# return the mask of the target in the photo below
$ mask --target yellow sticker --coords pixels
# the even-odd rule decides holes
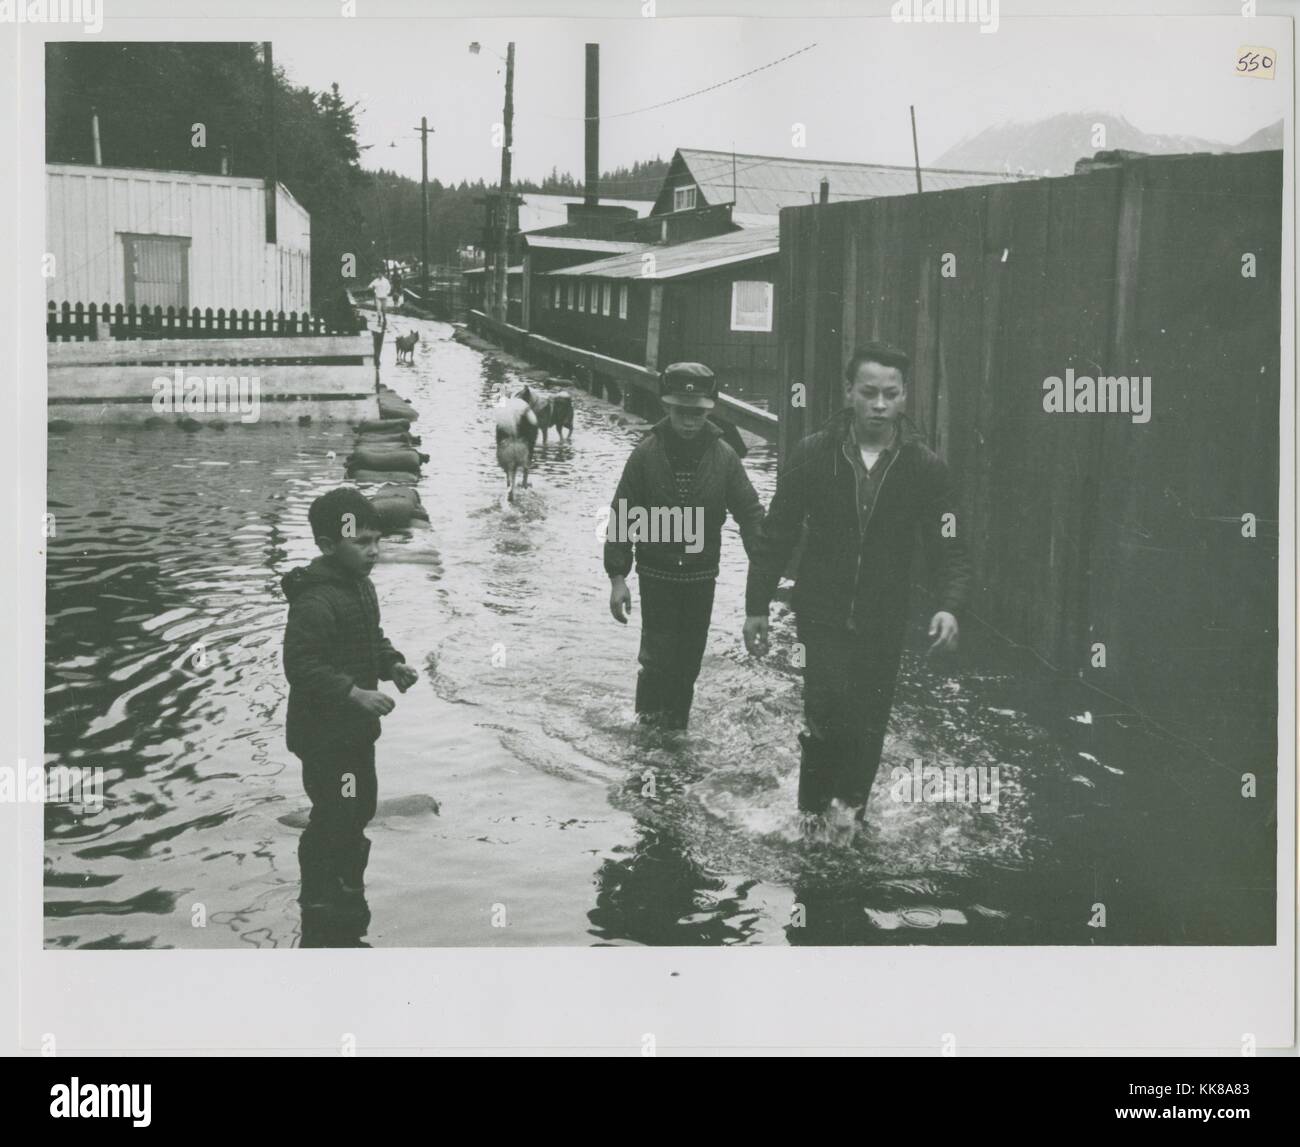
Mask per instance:
[[[1251,78],[1273,79],[1277,52],[1269,48],[1256,46],[1246,46],[1239,49],[1235,62],[1235,70],[1238,75]]]

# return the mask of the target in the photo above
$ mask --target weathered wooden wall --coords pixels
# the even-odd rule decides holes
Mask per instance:
[[[754,400],[770,401],[778,378],[777,330],[781,319],[773,298],[773,328],[770,332],[736,331],[731,328],[732,285],[735,280],[756,280],[775,283],[778,259],[772,257],[664,283],[664,314],[660,342],[660,361],[663,366],[673,361],[694,360],[706,363],[718,377],[720,389]]]
[[[380,417],[375,387],[374,346],[370,333],[350,335],[224,339],[154,339],[47,343],[48,417],[66,422],[137,423],[158,415],[173,419],[192,418],[200,422],[222,421],[233,425],[243,421],[238,411],[159,406],[155,398],[175,394],[172,388],[155,386],[156,380],[182,378],[256,378],[257,423],[295,422],[305,415],[316,421],[360,422]]]
[[[154,170],[51,164],[46,167],[46,245],[55,258],[54,274],[47,278],[47,299],[127,304],[124,234],[189,238],[188,293],[184,308],[239,308],[302,311],[311,310],[310,216],[282,186],[277,186],[277,244],[266,244],[264,186],[261,179]]]
[[[1282,155],[1265,153],[1147,158],[1083,175],[887,199],[784,209],[781,215],[781,371],[785,386],[806,385],[807,408],[780,403],[782,451],[842,405],[842,367],[855,343],[875,337],[896,343],[914,356],[909,409],[955,472],[962,494],[958,513],[977,571],[971,611],[1003,634],[1168,724],[1196,728],[1198,742],[1221,756],[1273,743],[1276,701]],[[1043,380],[1072,368],[1080,375],[1151,375],[1152,417],[1145,425],[1122,414],[1050,414],[1043,411]],[[1106,668],[1091,666],[1093,642],[1106,644]],[[1258,537],[1241,536],[1246,512],[1258,518]],[[955,257],[955,276],[942,275],[945,253]],[[1255,256],[1255,277],[1242,276],[1246,254]]]

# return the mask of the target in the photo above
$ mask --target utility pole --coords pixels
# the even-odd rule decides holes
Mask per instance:
[[[917,190],[919,195],[923,191],[921,170],[917,140],[916,119],[914,105],[909,105],[914,153],[914,159]]]
[[[267,41],[263,43],[263,127],[265,154],[264,167],[265,199],[265,242],[271,244],[277,243],[277,188],[278,182],[275,107],[276,88],[275,83],[272,42]]]
[[[422,148],[422,177],[421,181],[422,199],[422,269],[421,273],[422,305],[427,306],[429,298],[428,283],[429,250],[428,235],[429,200],[428,195],[428,150],[427,137],[429,130],[426,117],[422,116],[420,128]]]
[[[508,314],[508,278],[507,274],[510,196],[515,43],[510,41],[507,48],[504,114],[504,140],[502,154],[499,206],[497,217],[497,240],[496,263],[494,270],[497,317],[500,322],[506,322]]]
[[[585,114],[584,147],[585,166],[584,177],[584,205],[594,207],[599,203],[599,136],[600,128],[599,87],[599,43],[587,43],[585,47]]]

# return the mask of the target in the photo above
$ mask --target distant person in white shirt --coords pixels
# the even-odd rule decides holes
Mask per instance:
[[[369,283],[369,288],[373,291],[380,322],[381,329],[386,329],[386,312],[387,304],[392,292],[391,284],[382,266],[373,280]]]

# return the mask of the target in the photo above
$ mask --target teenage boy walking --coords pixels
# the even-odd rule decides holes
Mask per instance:
[[[848,362],[844,382],[844,409],[825,427],[798,443],[778,477],[777,491],[752,552],[746,594],[745,645],[757,657],[768,649],[768,607],[798,541],[806,538],[791,602],[804,655],[804,713],[798,800],[800,811],[819,817],[807,825],[815,837],[824,829],[838,838],[860,826],[881,756],[907,624],[911,565],[918,539],[938,574],[938,609],[930,620],[931,651],[954,649],[970,574],[947,467],[904,423],[909,359],[900,349],[876,341],[857,348]]]

